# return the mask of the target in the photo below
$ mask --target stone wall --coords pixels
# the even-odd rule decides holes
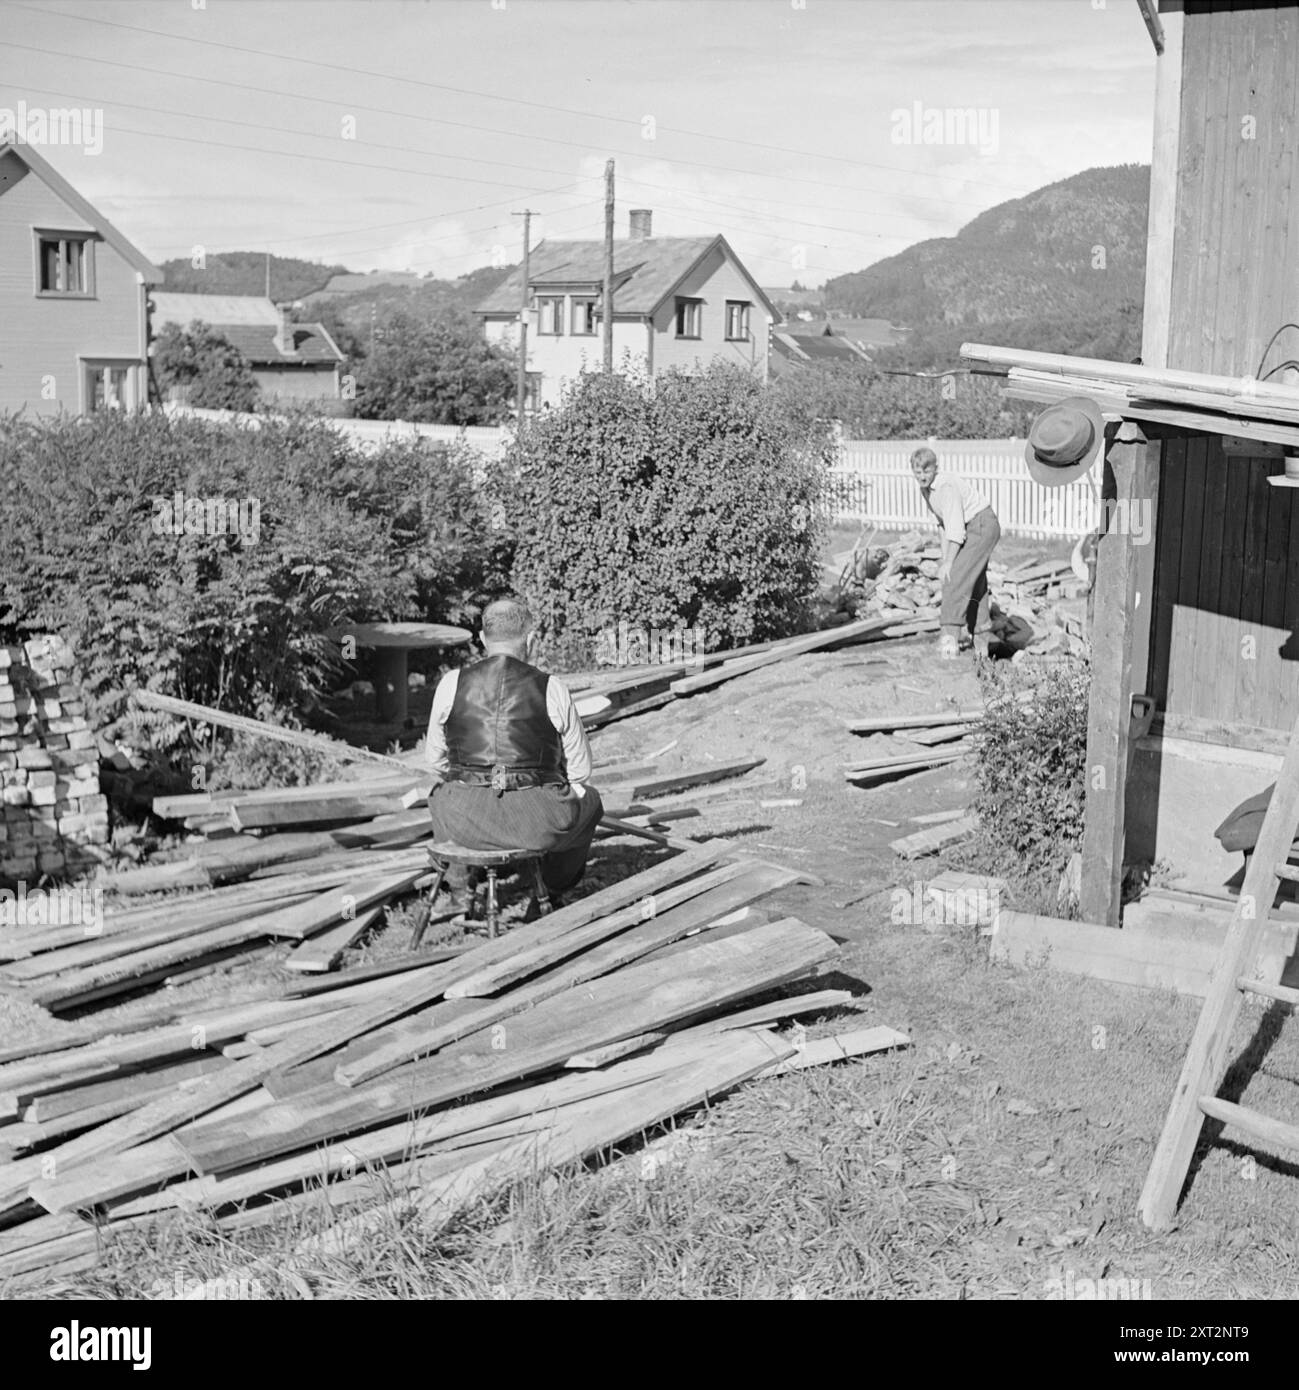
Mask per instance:
[[[100,755],[94,734],[87,722],[81,692],[73,680],[73,651],[58,637],[36,637],[19,646],[0,646],[0,835],[0,884],[34,883],[43,876],[70,877],[100,863],[109,840],[108,799],[99,792]]]

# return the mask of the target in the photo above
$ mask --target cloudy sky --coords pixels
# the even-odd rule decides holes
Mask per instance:
[[[102,149],[95,137],[41,151],[153,260],[249,248],[369,269],[406,269],[448,277],[518,258],[521,207],[540,211],[532,238],[601,235],[604,160],[616,160],[619,236],[629,207],[652,207],[656,235],[724,234],[765,285],[818,284],[933,236],[948,236],[980,211],[1091,166],[1149,161],[1155,57],[1135,0],[5,0],[0,7],[0,113],[74,106],[102,113]]]

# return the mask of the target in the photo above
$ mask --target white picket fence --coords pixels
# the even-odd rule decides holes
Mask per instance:
[[[487,457],[493,457],[503,450],[511,433],[502,427],[466,427],[398,421],[368,420],[322,416],[321,421],[364,450],[377,450],[389,441],[419,438],[440,443],[464,442]],[[260,428],[265,417],[257,414],[199,408],[176,402],[167,402],[162,409],[169,415],[221,422],[235,422],[254,429]]]
[[[1045,488],[1035,482],[1027,471],[1022,440],[988,440],[980,441],[929,441],[928,446],[938,455],[940,470],[955,473],[980,487],[988,496],[1004,533],[1038,538],[1061,537],[1077,538],[1094,528],[1099,512],[1099,470],[1096,466],[1081,479],[1060,488]],[[859,521],[885,529],[906,529],[936,525],[912,475],[909,460],[917,441],[842,441],[839,463],[833,468],[833,514],[836,522]]]
[[[1024,461],[1022,440],[988,440],[980,441],[929,441],[945,471],[953,472],[980,486],[988,495],[1005,533],[1037,538],[1063,537],[1076,538],[1094,528],[1098,515],[1099,468],[1065,487],[1047,489],[1032,481]],[[833,472],[832,517],[837,522],[858,521],[887,530],[935,525],[911,473],[909,460],[917,441],[844,441]],[[447,443],[464,442],[489,459],[502,453],[512,432],[502,427],[466,427],[325,417],[325,422],[363,449],[378,449],[386,440],[418,438]],[[214,420],[237,421],[258,429],[263,417],[169,403],[163,408],[171,414]]]

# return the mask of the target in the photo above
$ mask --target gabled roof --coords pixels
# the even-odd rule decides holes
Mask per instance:
[[[195,320],[225,327],[236,325],[267,325],[277,328],[281,314],[269,297],[169,292],[160,290],[150,293],[155,324],[175,323],[183,327]]]
[[[773,346],[794,361],[823,360],[836,360],[860,362],[869,360],[866,353],[849,340],[822,332],[812,333],[796,333],[787,330],[772,333]]]
[[[706,237],[659,237],[619,241],[614,243],[615,315],[648,316],[656,311],[708,254],[719,246],[748,279],[756,296],[774,317],[779,317],[766,294],[747,271],[721,235]],[[603,283],[605,247],[601,240],[547,241],[532,249],[529,282],[536,289],[581,286],[598,292]],[[517,314],[522,292],[522,267],[518,267],[475,308],[483,315]]]
[[[10,131],[0,139],[0,155],[18,159],[45,183],[132,266],[147,283],[160,283],[164,278],[164,273],[130,242],[45,159],[28,144],[18,142]]]

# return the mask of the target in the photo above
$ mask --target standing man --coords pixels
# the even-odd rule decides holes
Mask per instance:
[[[936,453],[926,446],[913,452],[910,463],[927,505],[938,521],[943,535],[943,552],[938,575],[942,583],[940,657],[954,660],[962,648],[974,647],[977,652],[986,656],[991,633],[990,602],[987,581],[987,565],[1001,534],[999,522],[987,497],[969,482],[953,474],[940,474]]]
[[[491,603],[484,611],[481,638],[486,655],[482,660],[444,676],[435,690],[427,736],[427,757],[435,782],[428,801],[436,837],[471,849],[529,849],[542,855],[542,876],[555,907],[560,895],[581,880],[594,834],[604,812],[600,796],[590,783],[591,759],[588,739],[568,689],[556,678],[532,665],[537,641],[529,611],[521,600],[510,598]]]

